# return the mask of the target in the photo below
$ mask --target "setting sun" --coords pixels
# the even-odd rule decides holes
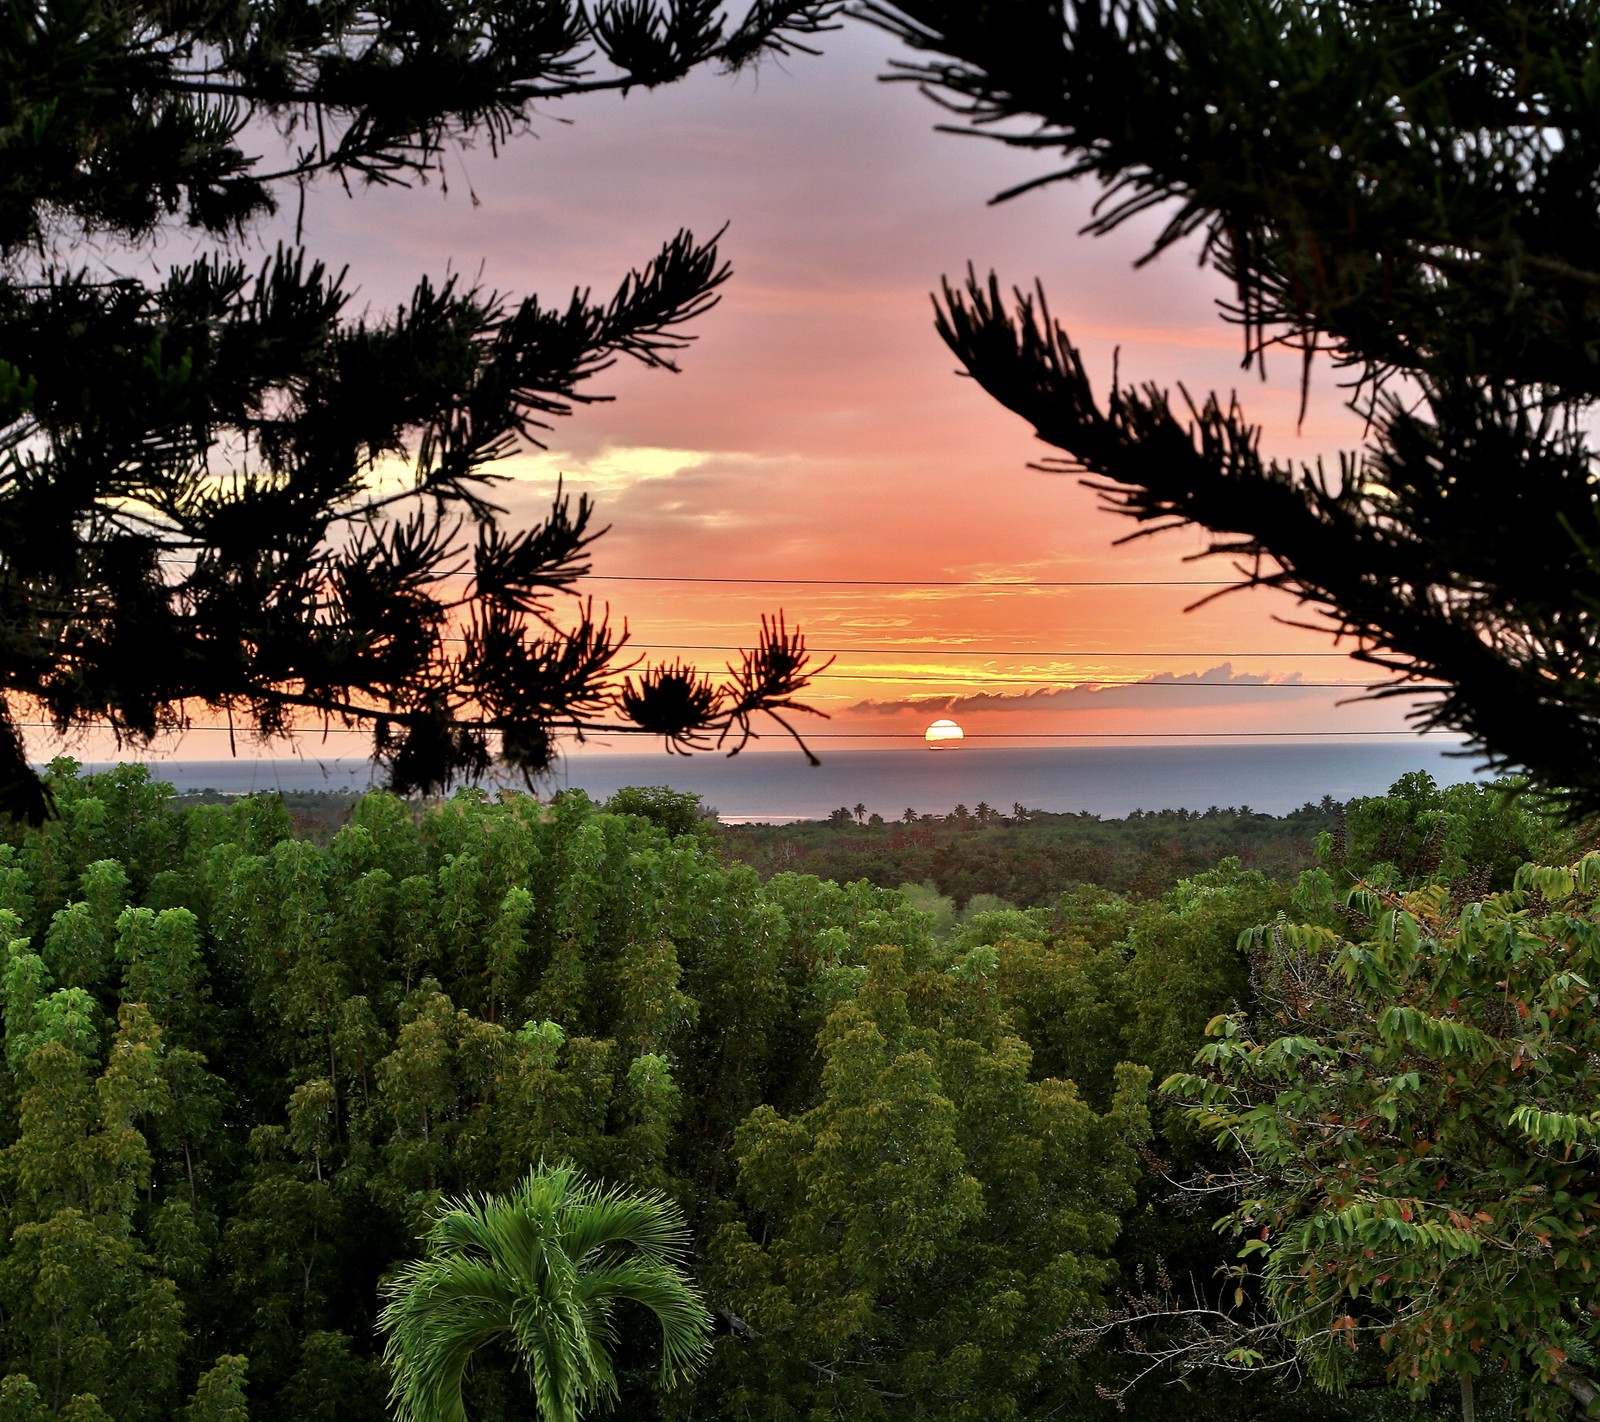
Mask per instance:
[[[930,749],[945,750],[957,747],[964,739],[964,729],[956,722],[949,719],[941,719],[932,723],[924,733],[924,739]]]

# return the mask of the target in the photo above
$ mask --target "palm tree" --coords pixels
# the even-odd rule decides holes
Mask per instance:
[[[609,1353],[618,1339],[612,1312],[620,1301],[633,1301],[653,1311],[662,1330],[661,1379],[669,1386],[697,1368],[709,1352],[710,1314],[683,1266],[690,1239],[681,1214],[663,1195],[602,1187],[570,1166],[540,1164],[506,1195],[469,1196],[444,1202],[423,1237],[425,1252],[385,1281],[379,1327],[387,1336],[384,1359],[393,1376],[390,1399],[399,1422],[468,1422],[462,1394],[463,1379],[474,1353],[489,1343],[503,1343],[528,1374],[542,1422],[576,1422],[581,1407],[613,1399],[618,1391]]]

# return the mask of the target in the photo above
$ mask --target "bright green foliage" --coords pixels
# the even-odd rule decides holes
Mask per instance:
[[[1536,813],[1517,794],[1519,782],[1506,780],[1490,784],[1461,784],[1441,789],[1425,771],[1402,776],[1385,795],[1349,801],[1341,833],[1321,838],[1320,859],[1348,885],[1350,876],[1385,887],[1412,888],[1424,882],[1449,883],[1471,879],[1463,888],[1508,889],[1518,868],[1527,862],[1552,862],[1564,854],[1570,837],[1550,818]]]
[[[708,843],[713,842],[716,836],[715,812],[704,806],[699,796],[676,791],[664,786],[626,787],[620,789],[605,802],[604,810],[610,814],[643,816],[671,836],[687,834],[696,835]]]
[[[20,1036],[20,1068],[12,1080],[18,1092],[16,1132],[0,1157],[4,1226],[9,1245],[0,1261],[0,1298],[7,1324],[0,1336],[0,1371],[28,1376],[59,1406],[68,1396],[92,1395],[124,1422],[163,1417],[163,1400],[174,1381],[184,1339],[177,1290],[135,1232],[137,1209],[152,1180],[152,1156],[139,1124],[164,1110],[160,1031],[140,1004],[125,1005],[102,1067],[97,1035],[83,1019],[95,1011],[80,989],[66,989],[39,1000],[32,1013],[32,1030],[8,1009],[7,1048]]]
[[[992,952],[981,949],[946,968],[887,945],[871,950],[860,994],[835,1008],[822,1035],[822,1096],[812,1109],[788,1118],[764,1106],[736,1134],[743,1209],[712,1243],[709,1278],[742,1320],[745,1334],[722,1345],[720,1385],[734,1416],[759,1406],[770,1416],[838,1415],[861,1419],[939,1417],[959,1421],[1017,1416],[1061,1386],[1064,1355],[1047,1341],[1093,1300],[1110,1275],[1108,1253],[1131,1193],[1135,1143],[1148,1131],[1142,1101],[1146,1072],[1128,1068],[1108,1116],[1093,1113],[1068,1082],[1030,1079],[1030,1052],[997,1011]]]
[[[407,1262],[382,1286],[387,1302],[379,1320],[394,1381],[391,1395],[401,1422],[468,1422],[463,1389],[475,1353],[497,1344],[510,1352],[527,1376],[543,1422],[575,1422],[580,1413],[616,1399],[617,1381],[611,1355],[618,1341],[617,1306],[632,1303],[652,1313],[660,1328],[660,1382],[669,1387],[697,1369],[709,1350],[710,1314],[684,1268],[690,1238],[681,1213],[661,1196],[598,1187],[567,1166],[540,1165],[503,1196],[470,1196],[445,1201],[425,1232],[423,1257]]]
[[[51,1415],[39,1395],[37,1387],[26,1376],[10,1375],[0,1381],[0,1422],[46,1422]]]
[[[246,1358],[234,1355],[220,1357],[214,1366],[201,1376],[190,1404],[183,1412],[181,1422],[248,1422],[248,1411],[245,1393],[248,1367]]]
[[[1171,1078],[1164,1090],[1190,1102],[1192,1119],[1244,1153],[1243,1199],[1229,1218],[1288,1335],[1325,1385],[1337,1387],[1376,1354],[1393,1383],[1418,1397],[1440,1379],[1507,1376],[1532,1415],[1555,1417],[1571,1397],[1590,1398],[1600,1333],[1592,1301],[1597,1273],[1595,1160],[1600,1138],[1600,996],[1600,855],[1566,868],[1524,867],[1508,891],[1460,900],[1435,884],[1399,896],[1358,888],[1347,899],[1356,932],[1277,923],[1256,933],[1264,995],[1256,1019],[1239,1012],[1217,1018],[1193,1071]]]
[[[1055,1414],[1099,1422],[1113,1411],[1093,1387],[1117,1380],[1117,1360],[1082,1356],[1065,1333],[1165,1261],[1175,1278],[1209,1284],[1226,1251],[1200,1214],[1171,1209],[1169,1177],[1228,1165],[1173,1107],[1145,1116],[1143,1078],[1187,1060],[1211,1015],[1257,1009],[1262,947],[1238,934],[1290,905],[1289,889],[1230,863],[1140,902],[1083,886],[1031,910],[974,904],[946,930],[895,891],[725,863],[696,833],[669,835],[647,815],[601,813],[577,793],[551,804],[466,793],[424,812],[381,794],[364,799],[329,844],[297,842],[274,800],[178,810],[137,771],[79,780],[65,764],[51,773],[62,817],[0,849],[0,992],[5,1010],[0,1119],[0,1421],[101,1415],[113,1422],[386,1422],[388,1385],[376,1323],[381,1294],[452,1199],[510,1199],[535,1161],[558,1162],[632,1195],[658,1193],[681,1209],[694,1243],[689,1262],[721,1327],[710,1368],[668,1395],[657,1387],[659,1326],[620,1303],[608,1348],[621,1416],[719,1422],[833,1417],[936,1422]],[[465,1395],[471,1422],[521,1422],[534,1411],[527,1373],[499,1346],[476,1351]],[[1211,1393],[1199,1382],[1185,1403],[1206,1422],[1244,1407],[1264,1422],[1308,1415],[1269,1387]],[[1318,915],[1332,913],[1327,873],[1299,895]],[[1164,1419],[1172,1396],[1161,1391],[1131,1404]]]
[[[1127,934],[1135,919],[1133,906],[1113,895],[1095,890],[1081,890],[1063,898],[1046,934],[999,935],[990,942],[996,956],[994,982],[1001,1004],[1017,1032],[1031,1045],[1036,1075],[1074,1080],[1087,1099],[1104,1106],[1112,1087],[1114,1066],[1128,1055],[1122,1039],[1128,1027],[1123,980],[1128,964]]]
[[[760,1317],[765,1297],[793,1323],[727,1337],[711,1373],[662,1399],[647,1314],[619,1304],[610,1354],[623,1415],[788,1416],[833,1367],[827,1396],[938,1419],[1071,1396],[1094,1403],[1059,1328],[1112,1285],[1119,1216],[1134,1195],[1138,1079],[1117,1080],[1128,904],[1084,894],[1054,912],[975,914],[957,944],[936,944],[927,918],[890,890],[725,865],[697,833],[668,835],[647,816],[601,813],[576,793],[553,805],[467,793],[422,814],[387,796],[367,797],[326,847],[291,840],[282,810],[268,799],[179,811],[137,771],[80,780],[65,763],[51,773],[61,817],[0,851],[4,1071],[0,1083],[0,1422],[100,1411],[113,1422],[382,1422],[387,1388],[375,1326],[381,1288],[450,1199],[510,1196],[537,1160],[560,1161],[627,1192],[659,1192],[684,1211],[710,1306],[726,1317]],[[477,1352],[466,1394],[472,1422],[523,1420],[531,1410],[527,1377],[503,1351]],[[850,1379],[858,1345],[906,1400],[870,1400]],[[1057,1022],[1067,1011],[1094,1048],[1071,1059]],[[865,1271],[858,1287],[838,1272],[845,1256]],[[880,1159],[885,1124],[904,1148]],[[815,1175],[823,1191],[808,1204],[800,1180]],[[1054,1078],[1083,1067],[1084,1091]]]
[[[1128,957],[1120,979],[1126,1017],[1126,1050],[1133,1059],[1151,1066],[1159,1079],[1187,1064],[1208,1020],[1219,1011],[1248,1006],[1253,994],[1248,953],[1239,945],[1239,933],[1288,907],[1288,891],[1257,873],[1241,870],[1236,860],[1228,860],[1218,869],[1183,882],[1138,917],[1128,936]]]
[[[942,895],[930,880],[919,883],[906,882],[899,885],[899,892],[906,901],[921,912],[930,915],[932,920],[931,929],[935,936],[941,939],[946,938],[955,927],[957,916],[953,901],[947,895]]]

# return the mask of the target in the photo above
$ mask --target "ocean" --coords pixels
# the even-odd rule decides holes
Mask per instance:
[[[890,820],[909,808],[920,813],[947,813],[958,803],[970,808],[982,801],[1008,814],[1013,806],[1116,817],[1143,810],[1244,806],[1279,815],[1329,794],[1339,800],[1382,793],[1403,773],[1424,769],[1443,785],[1484,778],[1472,759],[1452,756],[1436,741],[1288,744],[1282,742],[1176,745],[826,752],[820,768],[809,768],[798,753],[759,752],[730,758],[707,755],[686,758],[664,754],[572,755],[538,788],[542,794],[577,786],[599,801],[626,785],[661,785],[698,794],[728,823],[822,819],[837,807],[861,804]],[[370,761],[352,759],[240,759],[150,761],[151,774],[184,790],[214,789],[225,793],[365,788],[374,778]]]

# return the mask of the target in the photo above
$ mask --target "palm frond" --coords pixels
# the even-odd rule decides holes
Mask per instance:
[[[505,1196],[471,1195],[445,1200],[423,1234],[424,1255],[401,1266],[382,1287],[387,1302],[379,1317],[397,1422],[467,1422],[462,1391],[467,1368],[477,1350],[496,1340],[508,1346],[528,1375],[543,1422],[576,1422],[580,1406],[613,1400],[618,1388],[609,1353],[618,1340],[613,1314],[617,1302],[637,1303],[654,1313],[662,1331],[661,1380],[669,1386],[690,1375],[709,1355],[710,1313],[685,1268],[691,1240],[680,1210],[659,1192],[638,1193],[589,1181],[571,1165],[539,1163]]]

